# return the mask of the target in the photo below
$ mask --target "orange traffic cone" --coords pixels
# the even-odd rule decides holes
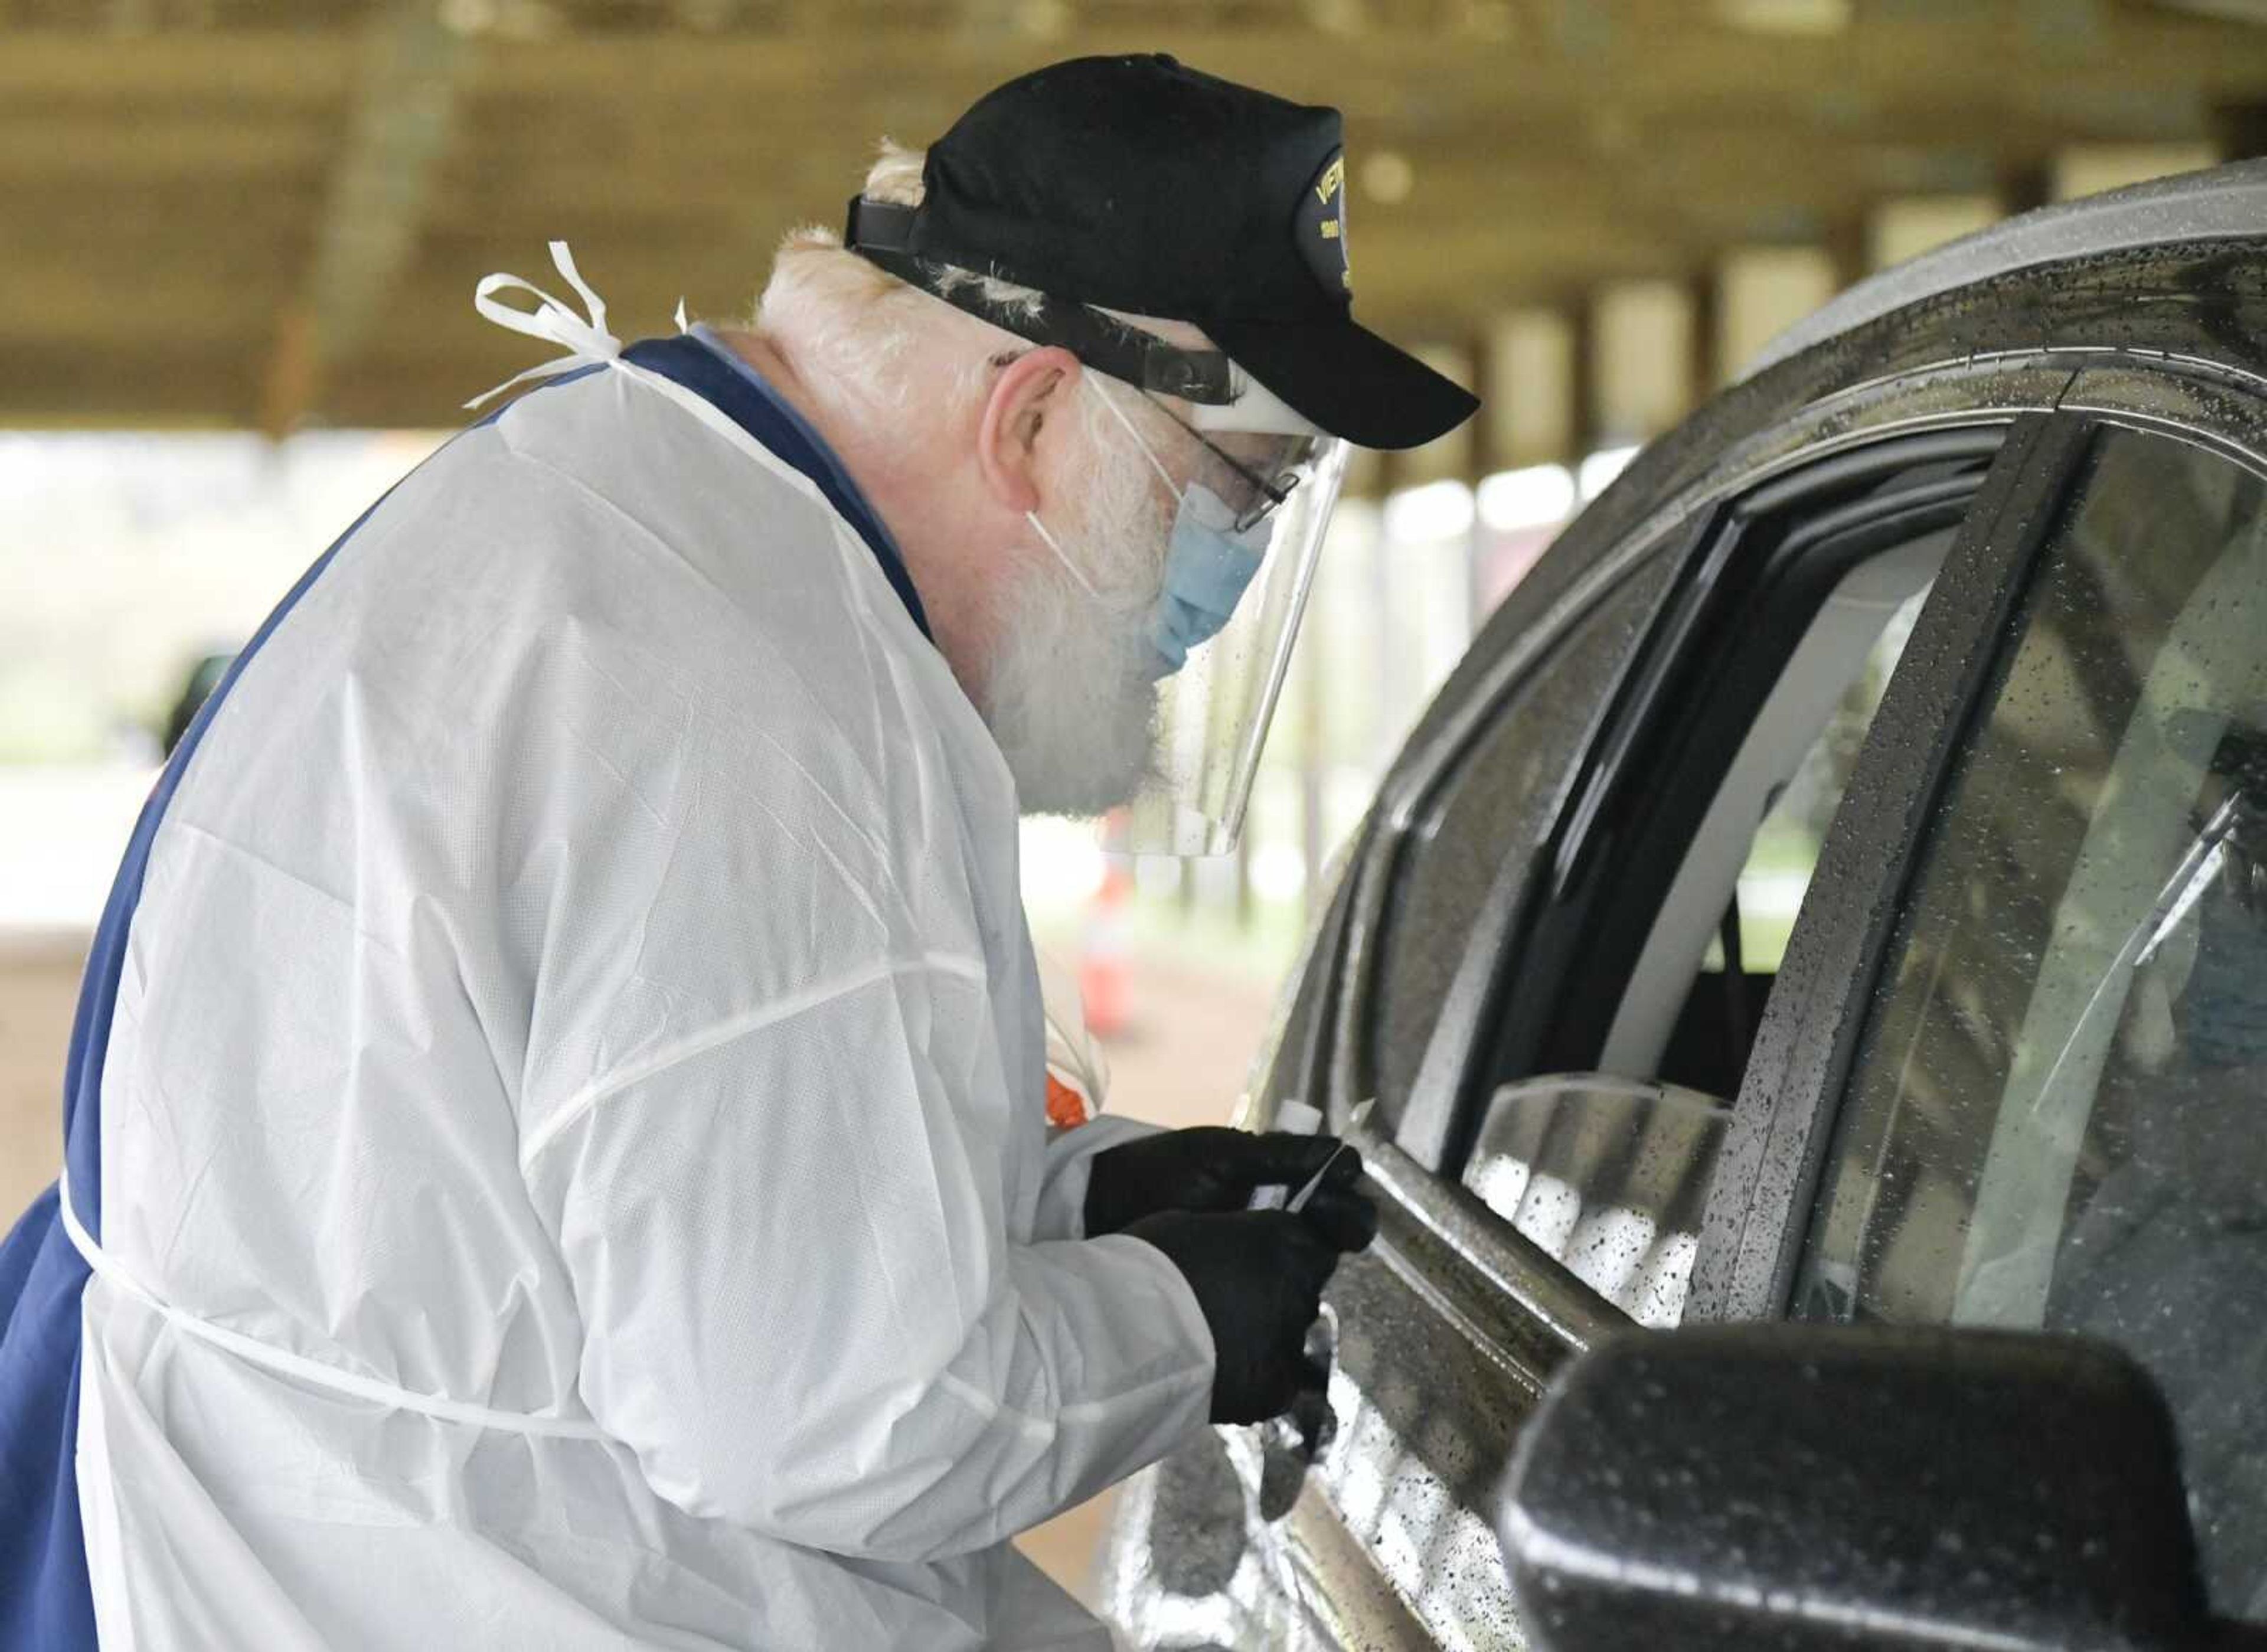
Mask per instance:
[[[1097,1037],[1110,1039],[1125,1032],[1129,1018],[1128,906],[1134,883],[1130,865],[1125,858],[1111,855],[1101,884],[1090,903],[1080,948],[1079,980],[1088,1028]]]

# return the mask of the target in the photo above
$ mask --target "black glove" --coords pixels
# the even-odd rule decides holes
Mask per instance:
[[[1158,1133],[1095,1154],[1084,1206],[1085,1232],[1090,1237],[1124,1230],[1144,1217],[1165,1211],[1228,1212],[1244,1210],[1259,1188],[1281,1185],[1295,1193],[1341,1144],[1337,1137],[1279,1133],[1258,1134],[1223,1127],[1203,1127]],[[1375,1209],[1368,1200],[1352,1191],[1363,1169],[1360,1153],[1349,1145],[1336,1159],[1304,1210],[1346,1250],[1360,1250],[1376,1230]]]
[[[1144,1217],[1124,1230],[1162,1252],[1186,1279],[1203,1311],[1217,1355],[1209,1420],[1214,1423],[1256,1422],[1288,1411],[1302,1392],[1328,1380],[1306,1353],[1307,1331],[1319,1315],[1321,1294],[1336,1266],[1342,1248],[1310,1215],[1310,1212],[1248,1211],[1213,1214],[1169,1211]],[[1375,1227],[1374,1211],[1358,1242],[1344,1249],[1361,1249]]]

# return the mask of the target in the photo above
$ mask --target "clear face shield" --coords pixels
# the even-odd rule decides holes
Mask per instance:
[[[1187,416],[1152,403],[1185,430],[1183,475],[1166,474],[1179,496],[1151,638],[1158,676],[1158,722],[1150,773],[1129,804],[1126,848],[1134,852],[1201,856],[1230,851],[1241,830],[1266,733],[1280,693],[1327,527],[1344,476],[1348,452],[1256,386],[1231,407],[1200,407]],[[1155,444],[1127,426],[1156,463]]]

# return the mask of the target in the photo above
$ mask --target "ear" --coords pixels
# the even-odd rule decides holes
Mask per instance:
[[[1068,349],[1050,346],[1028,350],[1002,369],[994,384],[979,420],[977,457],[979,472],[988,491],[1001,505],[1019,514],[1036,509],[1040,500],[1038,455],[1042,436],[1052,422],[1067,419],[1083,366]]]

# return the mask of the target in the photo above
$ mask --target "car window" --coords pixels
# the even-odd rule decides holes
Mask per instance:
[[[1758,1008],[1872,719],[1951,537],[1948,529],[1880,554],[1850,570],[1826,597],[1757,714],[1656,917],[1614,1023],[1599,1072],[1543,1076],[1501,1085],[1490,1098],[1462,1180],[1489,1208],[1640,1325],[1663,1329],[1681,1322],[1697,1255],[1699,1219],[1749,1037],[1742,1022]],[[1743,1002],[1728,998],[1722,914],[1735,899],[1743,935]]]
[[[2220,1610],[2267,1616],[2267,1326],[2256,1309],[2267,1297],[2267,485],[2227,459],[2167,437],[2114,429],[2100,434],[2040,560],[1988,689],[1927,826],[1850,1076],[1796,1276],[1794,1311],[1805,1318],[2044,1327],[2120,1341],[2157,1376],[2178,1421],[2210,1588]]]
[[[1697,542],[1690,579],[1653,629],[1656,657],[1640,667],[1585,761],[1576,801],[1560,811],[1550,892],[1504,955],[1501,1020],[1482,1024],[1471,1147],[1445,1157],[1487,1208],[1632,1319],[1662,1327],[1681,1320],[1698,1252],[1699,1216],[1779,946],[1733,978],[1718,961],[1743,864],[1765,869],[1790,918],[1905,637],[1999,440],[1997,432],[1869,454],[1861,467],[1822,467],[1815,481],[1751,511],[1725,511]]]
[[[2005,435],[1995,426],[1906,435],[1796,465],[1742,496],[1717,502],[1697,530],[1679,579],[1564,792],[1528,796],[1549,809],[1550,860],[1524,883],[1521,902],[1493,899],[1489,934],[1471,933],[1472,901],[1442,903],[1465,970],[1399,987],[1415,1027],[1437,1030],[1423,1054],[1418,1107],[1397,1137],[1423,1161],[1461,1171],[1497,1086],[1536,1076],[1600,1071],[1727,1098],[1735,1095],[1773,979],[1769,932],[1757,966],[1735,941],[1734,892],[1765,816],[1786,799],[1764,851],[1778,854],[1768,893],[1798,905],[1801,882],[1785,862],[1804,853],[1796,811],[1830,813],[1838,768],[1861,738],[1895,661],[1893,649],[1871,653],[1886,632],[1901,641],[1912,602],[1929,587]],[[1738,972],[1707,966],[1712,953],[1742,953]],[[1529,872],[1530,848],[1513,869]]]
[[[1368,1071],[1382,1114],[1397,1124],[1485,898],[1505,866],[1525,864],[1554,825],[1575,760],[1674,572],[1674,558],[1655,554],[1567,630],[1501,704],[1456,772],[1441,800],[1412,833],[1414,855],[1392,892],[1369,1009]]]
[[[1744,967],[1763,974],[1777,973],[1794,922],[1816,869],[1824,836],[1845,791],[1859,753],[1931,586],[1926,583],[1909,595],[1874,597],[1866,605],[1877,628],[1826,717],[1825,724],[1804,752],[1792,777],[1772,793],[1767,811],[1755,830],[1735,880]],[[1703,967],[1720,970],[1724,966],[1720,936],[1713,939]]]
[[[1654,916],[1632,970],[1597,1064],[1602,1069],[1635,1078],[1661,1079],[1727,1098],[1736,1092],[1752,1034],[1830,825],[1891,675],[1952,538],[1948,528],[1889,549],[1849,569],[1819,605],[1752,719]],[[1741,959],[1737,986],[1727,972],[1728,940]]]

